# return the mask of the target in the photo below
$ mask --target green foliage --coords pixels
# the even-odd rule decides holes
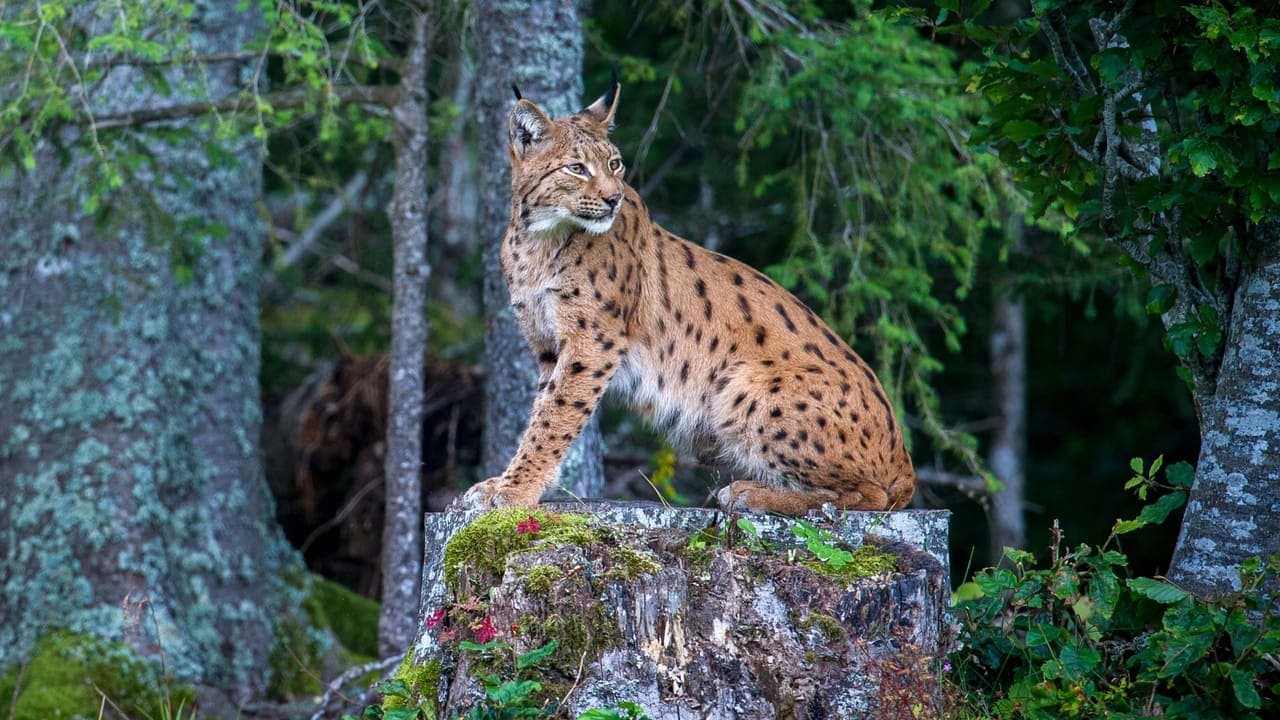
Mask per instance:
[[[939,400],[930,378],[943,367],[938,350],[957,351],[968,325],[956,306],[972,289],[982,240],[1004,238],[999,230],[1012,197],[1002,197],[998,167],[990,156],[970,154],[963,142],[983,105],[960,90],[953,55],[944,47],[919,39],[914,31],[870,10],[869,2],[855,2],[845,18],[823,18],[817,5],[805,5],[812,23],[793,28],[775,27],[762,19],[752,27],[763,59],[746,86],[736,122],[742,133],[739,177],[757,197],[790,194],[792,247],[790,258],[769,268],[774,277],[815,304],[838,333],[873,346],[881,379],[901,409],[908,398],[926,435],[979,470],[972,438],[949,431],[941,422]],[[779,151],[791,159],[786,165],[769,164]]]
[[[153,664],[144,660],[126,646],[66,631],[54,631],[41,638],[25,663],[8,667],[0,677],[0,705],[12,720],[48,720],[52,718],[99,718],[104,707],[111,707],[131,718],[186,718],[195,698],[194,691],[189,687],[175,683]]]
[[[1131,256],[1136,273],[1152,278],[1146,309],[1165,318],[1167,347],[1184,363],[1184,379],[1210,380],[1222,351],[1224,314],[1230,311],[1229,296],[1255,225],[1280,218],[1280,165],[1273,144],[1280,127],[1280,25],[1271,2],[1164,2],[1121,5],[1105,1],[1044,0],[1033,3],[1031,15],[1003,25],[985,24],[978,10],[937,30],[961,33],[983,46],[987,60],[977,66],[970,84],[992,103],[973,142],[993,149],[1014,170],[1017,182],[1031,194],[1035,212],[1058,208],[1084,229],[1095,229]]]
[[[673,216],[672,228],[699,242],[710,243],[765,269],[821,314],[834,330],[874,360],[897,408],[912,411],[908,424],[979,471],[974,439],[946,427],[933,383],[944,352],[955,351],[967,326],[958,306],[975,285],[979,243],[1005,241],[998,227],[1016,199],[1007,196],[991,155],[972,155],[963,143],[983,104],[961,90],[953,53],[871,10],[871,3],[762,2],[712,3],[696,12],[687,3],[663,1],[617,15],[597,10],[591,39],[608,53],[606,34],[619,46],[608,58],[621,68],[632,119],[620,115],[617,141],[633,158],[630,180],[658,212]],[[737,158],[733,173],[726,172],[727,158]],[[692,209],[688,198],[704,198]],[[652,37],[651,48],[637,41]]]
[[[806,563],[808,566],[828,574],[854,579],[895,571],[897,567],[897,558],[892,555],[880,552],[871,545],[864,543],[850,551],[839,547],[837,539],[828,532],[802,520],[797,520],[791,524],[792,533],[805,543],[805,547],[817,561]]]
[[[1280,669],[1273,662],[1280,647],[1280,598],[1274,594],[1280,573],[1280,555],[1248,561],[1241,569],[1241,590],[1218,598],[1200,599],[1160,578],[1124,578],[1129,559],[1109,547],[1126,521],[1119,522],[1117,531],[1100,548],[1083,545],[1064,551],[1056,538],[1047,565],[1039,568],[1030,553],[1006,550],[1007,566],[983,570],[957,591],[955,610],[965,648],[951,656],[957,672],[951,681],[970,691],[966,707],[975,715],[997,718],[1130,718],[1155,716],[1184,719],[1219,717],[1260,718],[1280,700]],[[1158,458],[1144,474],[1141,460],[1132,463],[1138,482],[1129,486],[1139,492],[1153,488],[1161,463]],[[1167,488],[1179,488],[1191,469],[1180,464],[1166,468]],[[1143,510],[1161,506],[1164,494]]]
[[[560,643],[553,639],[543,645],[523,653],[518,653],[504,641],[494,640],[482,644],[464,641],[457,644],[459,651],[472,655],[472,667],[492,669],[479,677],[485,697],[464,714],[452,714],[450,720],[512,720],[562,717],[561,708],[562,697],[548,695],[543,679],[548,671],[546,664],[555,653]],[[358,720],[435,720],[434,683],[422,684],[406,682],[399,672],[396,677],[376,684],[374,689],[383,696],[382,704],[367,707]],[[624,702],[612,709],[596,708],[587,710],[577,717],[598,720],[648,720],[641,707],[635,703]],[[432,678],[438,680],[439,667],[435,664]],[[357,720],[354,716],[346,715],[343,720]]]

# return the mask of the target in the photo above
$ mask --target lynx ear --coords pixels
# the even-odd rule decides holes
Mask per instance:
[[[590,117],[602,126],[606,133],[612,131],[614,124],[614,120],[619,94],[620,86],[616,69],[613,69],[611,77],[611,85],[607,92],[590,105],[580,112]]]
[[[546,140],[550,133],[552,122],[534,103],[526,99],[519,99],[512,111],[509,121],[509,129],[512,152],[519,157],[523,157]]]

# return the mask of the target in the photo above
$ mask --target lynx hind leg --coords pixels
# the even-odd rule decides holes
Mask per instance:
[[[846,510],[885,510],[890,508],[890,498],[884,490],[874,485],[865,483],[856,488],[838,496],[833,491],[817,488],[803,491],[776,487],[756,481],[736,481],[717,492],[717,502],[726,510],[742,512],[771,512],[798,517],[827,503]]]
[[[772,512],[795,517],[803,516],[810,510],[820,508],[825,502],[835,502],[836,496],[828,491],[800,491],[772,486],[761,482],[745,480],[731,482],[717,493],[717,501],[722,508],[729,511],[744,512]]]

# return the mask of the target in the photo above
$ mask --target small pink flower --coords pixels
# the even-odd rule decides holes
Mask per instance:
[[[484,617],[475,630],[475,637],[476,641],[483,644],[488,642],[496,637],[497,633],[496,628],[488,617]]]
[[[943,671],[948,673],[952,671],[952,667],[950,663],[949,662],[945,662],[943,667]]]
[[[428,615],[425,624],[427,628],[435,628],[440,626],[446,614],[446,610],[443,607]]]
[[[521,521],[517,526],[517,533],[523,534],[527,533],[531,534],[539,532],[540,526],[536,518],[530,515],[526,520]]]

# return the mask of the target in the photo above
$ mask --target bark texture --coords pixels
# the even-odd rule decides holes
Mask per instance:
[[[479,224],[484,242],[484,300],[486,319],[486,430],[483,466],[490,477],[500,474],[514,454],[528,421],[536,386],[537,366],[513,315],[499,257],[500,243],[510,219],[510,185],[508,117],[514,102],[512,83],[556,118],[582,109],[582,31],[576,3],[557,0],[522,2],[511,0],[480,0],[474,9],[474,36],[479,174]],[[604,485],[598,420],[593,417],[561,464],[560,486],[577,497],[599,497]]]
[[[430,16],[428,8],[418,7],[415,14],[397,101],[391,110],[395,123],[392,139],[396,157],[395,188],[388,212],[391,223],[394,254],[394,283],[388,396],[387,455],[385,464],[386,504],[381,562],[383,580],[377,644],[381,655],[389,656],[413,640],[422,554],[420,517],[422,513],[422,430],[424,418],[424,363],[428,334],[425,303],[430,269],[426,255],[428,239],[427,206],[428,194],[427,173],[428,125],[427,71],[430,54]]]
[[[145,128],[125,130],[151,153],[104,223],[83,211],[92,157],[78,149],[63,157],[49,142],[39,147],[35,171],[0,177],[0,353],[0,589],[0,658],[21,658],[37,635],[53,626],[129,643],[146,655],[163,651],[168,671],[180,677],[255,692],[269,681],[268,662],[280,618],[301,599],[282,585],[284,572],[302,568],[276,527],[260,459],[258,290],[263,231],[255,207],[260,191],[259,145],[220,141],[226,157],[215,166],[206,155],[205,143],[215,142],[212,123],[193,120],[166,125],[164,138]],[[227,0],[202,4],[190,25],[196,47],[214,54],[249,47],[262,30],[260,17]],[[156,96],[138,71],[119,66],[90,91],[93,108],[104,113],[159,107],[192,98]],[[170,69],[167,79],[173,88],[206,87],[210,101],[228,97],[249,78],[245,63],[219,61],[200,71]],[[181,224],[191,217],[223,226],[227,233],[202,241]],[[190,282],[177,281],[170,254],[178,246],[192,252]],[[86,23],[112,13],[85,3]]]
[[[1211,391],[1195,393],[1202,435],[1201,455],[1169,574],[1174,582],[1204,596],[1239,587],[1238,565],[1250,557],[1280,552],[1280,221],[1261,224],[1249,246],[1250,263],[1242,269],[1232,304],[1224,353]]]
[[[999,562],[1005,547],[1024,548],[1026,543],[1025,502],[1025,475],[1024,468],[1026,421],[1026,355],[1025,304],[1024,299],[1005,293],[997,297],[993,313],[994,325],[990,342],[993,403],[999,421],[992,436],[989,457],[991,470],[1003,485],[1002,490],[992,496],[990,542],[991,563]]]
[[[945,609],[948,600],[947,511],[852,513],[813,520],[852,546],[868,544],[891,556],[892,572],[840,580],[787,557],[798,544],[786,519],[752,516],[765,546],[721,532],[732,519],[716,511],[668,508],[643,503],[559,505],[558,510],[592,516],[599,540],[580,543],[550,543],[508,556],[499,576],[463,560],[446,592],[443,565],[427,559],[423,607],[433,611],[465,596],[487,597],[486,617],[518,654],[556,639],[560,645],[539,676],[572,715],[625,701],[636,702],[655,720],[682,718],[758,718],[911,717],[930,708],[937,685],[936,671],[955,640]],[[481,697],[474,654],[455,655],[446,640],[454,630],[425,628],[414,653],[415,662],[440,669],[437,702],[444,713],[470,708]],[[448,513],[428,518],[428,534],[446,540],[475,517]]]

